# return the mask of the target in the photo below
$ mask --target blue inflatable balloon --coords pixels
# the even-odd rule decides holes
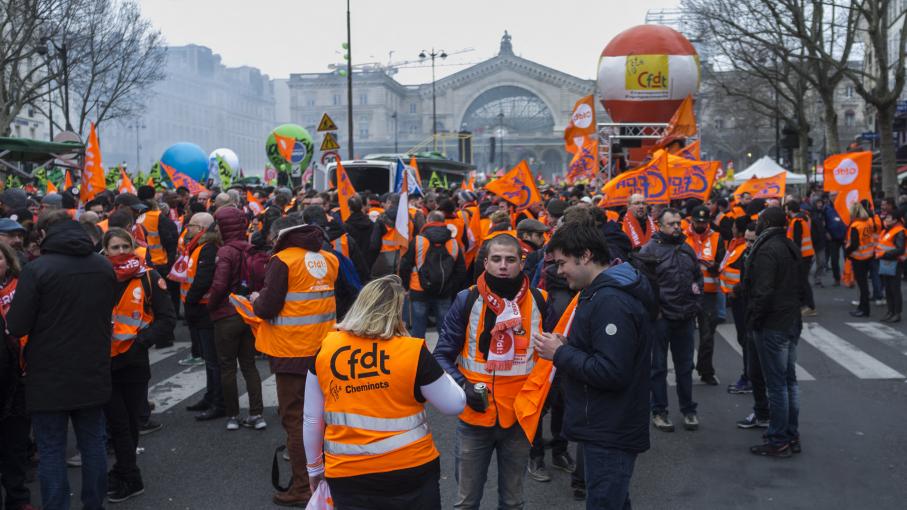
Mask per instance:
[[[182,142],[173,145],[166,149],[160,159],[161,162],[184,174],[190,178],[200,183],[204,182],[208,174],[208,155],[197,145],[190,143]]]

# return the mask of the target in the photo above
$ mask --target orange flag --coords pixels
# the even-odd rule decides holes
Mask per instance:
[[[598,160],[598,142],[597,138],[584,138],[581,147],[574,155],[570,164],[566,178],[568,183],[572,183],[580,179],[593,179],[597,174],[599,169]]]
[[[837,194],[833,205],[843,221],[849,225],[851,219],[849,211],[851,204],[866,199],[872,202],[871,191],[871,178],[872,152],[866,151],[833,155],[828,157],[823,163],[823,189]]]
[[[513,406],[517,420],[530,442],[534,441],[535,436],[542,413],[556,370],[551,361],[539,358],[516,396]],[[579,299],[580,293],[576,293],[560,318],[553,332],[560,335],[568,336]]]
[[[733,193],[735,197],[739,196],[746,191],[751,194],[752,198],[780,198],[784,197],[786,188],[786,173],[782,172],[774,176],[763,178],[758,178],[754,177],[741,184]]]
[[[128,175],[122,167],[119,167],[120,175],[121,178],[120,183],[118,190],[119,193],[128,193],[135,194],[137,193],[136,189]]]
[[[513,204],[519,209],[524,209],[537,202],[541,202],[541,196],[536,187],[534,178],[528,166],[525,161],[521,161],[515,167],[501,177],[490,183],[485,186],[486,190],[497,195]]]
[[[695,140],[682,149],[678,155],[684,158],[691,160],[700,160],[701,156],[700,145],[700,140]]]
[[[253,192],[246,190],[246,196],[248,207],[252,212],[256,216],[260,214],[264,209],[262,205],[258,199],[251,193]]]
[[[206,188],[184,174],[161,162],[161,166],[166,172],[175,188],[182,186],[186,187],[190,192],[191,195],[196,195],[204,191],[208,191]]]
[[[275,140],[277,143],[278,151],[287,162],[291,162],[296,140],[292,137],[284,136],[274,133]]]
[[[64,173],[65,176],[64,181],[64,188],[68,190],[72,188],[73,187],[73,183],[71,174],[69,170],[65,170]]]
[[[695,135],[698,131],[693,107],[693,99],[691,95],[687,95],[673,115],[669,122],[665,135],[655,143],[656,147],[664,147],[673,140],[687,137]]]
[[[667,153],[660,151],[658,155],[642,167],[620,174],[610,180],[602,189],[604,196],[598,206],[603,207],[621,206],[627,204],[630,196],[634,194],[642,194],[646,199],[646,204],[667,204],[670,200],[668,178]]]
[[[105,171],[102,166],[102,159],[96,129],[94,123],[91,123],[88,145],[85,150],[85,160],[83,171],[82,179],[84,190],[81,191],[81,200],[85,202],[92,200],[96,195],[106,189]]]
[[[668,154],[668,182],[670,199],[677,199],[696,198],[707,201],[710,194],[720,165],[719,161],[695,161]]]
[[[423,182],[421,176],[415,156],[412,156],[410,162],[410,167],[412,167],[414,171],[417,182],[417,186],[421,189],[423,185]]]
[[[337,160],[336,174],[338,199],[341,216],[341,220],[345,222],[351,216],[351,212],[348,200],[357,194],[344,168],[339,160]]]
[[[586,139],[591,138],[596,129],[595,118],[595,103],[593,94],[582,98],[575,103],[570,120],[564,132],[565,144],[565,151],[572,153],[578,153],[586,143]]]
[[[58,193],[58,188],[54,185],[52,181],[48,180],[46,182],[46,192],[47,194],[52,193]]]
[[[146,182],[146,185],[152,187],[156,186],[155,185],[153,179],[153,177],[149,176]]]

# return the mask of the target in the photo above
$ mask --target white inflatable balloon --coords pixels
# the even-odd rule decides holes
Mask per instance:
[[[219,179],[220,175],[218,171],[218,155],[229,167],[230,172],[234,177],[239,174],[240,166],[239,159],[235,152],[227,148],[218,148],[211,152],[209,156],[209,179]]]

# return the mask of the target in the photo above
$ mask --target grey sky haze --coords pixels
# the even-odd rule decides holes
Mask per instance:
[[[612,37],[625,29],[643,23],[647,9],[677,7],[679,0],[597,0],[582,2],[527,0],[460,0],[456,1],[414,0],[351,0],[353,63],[374,62],[387,63],[389,59],[418,61],[419,50],[443,49],[450,53],[470,47],[474,50],[450,56],[436,71],[439,78],[496,55],[505,28],[512,35],[515,54],[582,78],[594,79],[599,53]],[[342,63],[341,44],[346,38],[346,8],[344,0],[257,0],[140,0],[142,11],[163,34],[169,45],[200,44],[221,55],[225,66],[255,66],[274,78],[286,78],[290,73],[327,71],[329,63]],[[403,67],[395,78],[404,84],[422,83],[431,81],[430,68]]]

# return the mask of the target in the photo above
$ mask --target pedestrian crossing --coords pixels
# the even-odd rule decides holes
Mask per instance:
[[[904,330],[877,322],[867,321],[863,322],[846,322],[849,333],[840,332],[843,337],[831,331],[817,322],[805,322],[798,351],[797,375],[800,382],[815,381],[834,376],[835,372],[829,369],[829,365],[840,366],[846,375],[865,380],[890,380],[905,379],[907,363],[899,356],[907,356],[907,334]],[[156,413],[164,413],[183,403],[187,405],[194,402],[193,396],[205,390],[206,379],[204,366],[185,367],[155,383],[149,387],[149,400],[154,403]],[[733,324],[724,323],[717,327],[716,342],[724,341],[736,355],[737,364],[731,367],[718,365],[719,373],[735,374],[742,370],[742,351],[736,340],[736,331]],[[190,342],[177,342],[173,346],[163,349],[150,349],[149,360],[153,367],[163,363],[169,366],[176,364],[166,361],[183,358],[189,354]],[[263,401],[266,408],[275,408],[277,404],[276,377],[260,366],[259,371],[263,377],[262,384]],[[875,356],[860,348],[857,344],[866,341],[877,344],[880,348],[901,355],[890,358]],[[671,386],[676,386],[674,363],[669,354],[667,382]],[[246,410],[249,406],[248,392],[240,396],[240,407]],[[436,333],[430,333],[427,343],[431,350],[438,338]],[[703,385],[694,372],[693,385]],[[819,370],[811,372],[804,365]],[[236,375],[242,383],[241,373]]]

